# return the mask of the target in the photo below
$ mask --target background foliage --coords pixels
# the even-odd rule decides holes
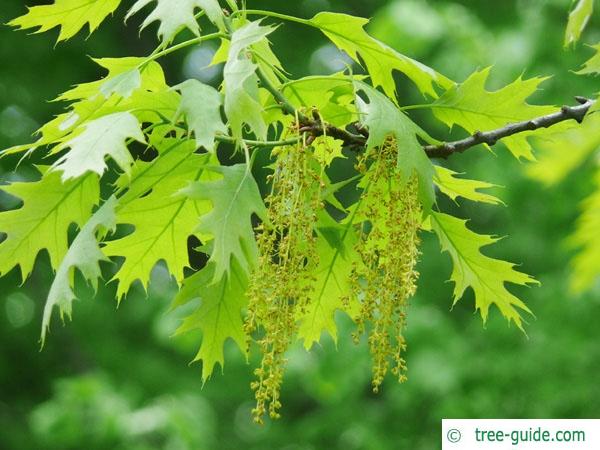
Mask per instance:
[[[528,339],[495,314],[483,330],[470,301],[460,302],[450,314],[451,285],[443,283],[451,269],[432,236],[425,236],[418,293],[412,302],[408,332],[409,382],[400,386],[390,379],[377,397],[371,393],[368,350],[341,339],[337,353],[330,347],[310,354],[295,348],[283,389],[283,420],[260,427],[253,426],[248,411],[252,407],[251,370],[233,348],[225,374],[202,388],[199,368],[185,366],[198,343],[194,336],[171,338],[178,318],[164,314],[174,290],[164,270],[157,268],[148,300],[139,291],[115,310],[114,287],[102,288],[98,296],[77,303],[77,320],[65,327],[55,327],[43,353],[37,350],[44,299],[51,282],[48,260],[39,264],[25,288],[17,288],[17,273],[0,280],[3,296],[0,306],[0,442],[4,448],[93,449],[331,448],[370,449],[403,448],[429,449],[438,446],[441,417],[596,417],[600,390],[592,375],[600,369],[600,349],[595,341],[600,300],[600,285],[577,298],[568,293],[568,247],[563,243],[577,217],[577,201],[590,192],[594,163],[584,164],[559,185],[547,189],[525,177],[523,166],[499,148],[496,157],[477,150],[451,161],[452,168],[506,187],[495,192],[511,207],[507,208],[462,205],[478,230],[502,230],[511,236],[494,250],[496,256],[523,263],[522,271],[536,275],[543,287],[518,291],[537,316],[526,327]],[[580,77],[569,72],[592,54],[580,44],[574,51],[561,52],[568,1],[503,1],[490,8],[488,1],[409,1],[383,2],[307,0],[302,2],[257,1],[252,5],[306,17],[326,9],[373,17],[370,32],[401,51],[425,62],[454,79],[462,80],[475,68],[495,64],[491,82],[497,86],[513,81],[526,66],[526,75],[556,74],[539,94],[539,102],[571,103],[573,94],[588,95],[597,90],[597,79]],[[85,56],[148,54],[156,43],[152,26],[137,40],[137,22],[134,16],[125,28],[114,19],[88,40],[77,39],[54,46],[47,35],[28,37],[5,28],[0,31],[0,54],[4,65],[0,72],[0,149],[29,140],[30,133],[56,113],[56,106],[41,100],[55,97],[68,85],[101,77],[97,66]],[[340,70],[347,62],[316,33],[288,24],[272,38],[287,69],[294,74]],[[201,70],[215,49],[205,45],[162,62],[171,86],[192,75],[216,84],[209,69]],[[23,12],[22,2],[6,0],[0,17],[3,23]],[[16,161],[4,159],[1,179],[13,181],[28,174],[7,171]],[[587,32],[586,43],[599,41],[598,27]],[[7,196],[0,194],[3,209],[12,207]]]

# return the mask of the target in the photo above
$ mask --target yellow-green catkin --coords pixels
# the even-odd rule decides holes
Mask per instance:
[[[409,299],[415,294],[418,273],[415,269],[419,253],[419,231],[422,211],[418,196],[418,182],[415,175],[403,183],[396,167],[396,147],[391,140],[385,145],[365,155],[358,165],[359,170],[366,171],[366,166],[370,162],[367,185],[362,195],[360,206],[364,220],[361,227],[360,236],[356,249],[360,256],[360,264],[355,265],[352,277],[354,294],[361,305],[357,320],[358,327],[355,340],[366,331],[373,360],[373,373],[372,384],[374,392],[378,391],[389,369],[402,382],[406,380],[406,363],[403,356],[406,346],[403,334],[406,323],[406,316]]]
[[[311,294],[311,286],[315,283],[309,274],[317,263],[315,247],[316,241],[314,229],[318,209],[322,207],[321,198],[321,177],[310,147],[300,145],[293,147],[282,147],[272,153],[275,157],[274,172],[271,176],[272,192],[266,199],[268,209],[267,220],[259,226],[257,238],[260,252],[259,266],[251,278],[248,292],[249,304],[246,328],[248,335],[258,334],[257,342],[262,354],[260,366],[255,370],[256,379],[251,386],[255,392],[256,406],[253,410],[255,421],[262,423],[264,415],[268,413],[271,418],[279,418],[280,391],[286,359],[285,354],[297,330],[297,317],[304,311]]]

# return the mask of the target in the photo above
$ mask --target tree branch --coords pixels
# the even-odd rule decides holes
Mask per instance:
[[[483,132],[477,131],[469,137],[455,141],[443,143],[439,145],[426,145],[422,147],[429,158],[446,158],[455,153],[461,153],[470,148],[480,144],[494,145],[498,140],[509,136],[527,131],[532,131],[542,128],[547,128],[567,120],[575,120],[580,124],[595,101],[587,98],[579,96],[575,98],[579,105],[573,106],[562,106],[558,112],[519,122],[509,124],[497,129]],[[354,148],[366,146],[369,135],[368,130],[356,123],[356,128],[360,134],[356,134],[344,129],[322,122],[318,116],[312,119],[296,109],[282,93],[268,79],[259,68],[257,74],[262,86],[270,92],[286,113],[297,116],[300,123],[299,132],[308,134],[314,137],[327,135],[343,141],[345,146]]]
[[[435,145],[424,146],[424,150],[430,158],[446,158],[455,153],[460,153],[470,148],[479,144],[487,144],[491,146],[501,139],[516,134],[527,131],[531,131],[543,128],[547,128],[564,121],[573,119],[581,123],[588,111],[596,101],[582,97],[575,97],[580,104],[575,106],[562,106],[560,111],[533,119],[509,124],[503,127],[497,129],[484,132],[477,131],[472,135],[464,139],[435,146]]]

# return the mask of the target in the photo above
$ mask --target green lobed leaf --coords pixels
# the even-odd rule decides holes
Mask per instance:
[[[540,106],[527,104],[526,99],[536,92],[539,86],[546,78],[538,77],[524,80],[520,77],[510,84],[496,91],[488,91],[485,87],[490,71],[490,67],[473,74],[465,81],[449,90],[433,103],[432,110],[435,116],[450,127],[458,125],[472,134],[478,131],[486,131],[502,127],[512,122],[527,120],[540,116],[556,112],[557,108],[550,106]],[[544,134],[545,130],[524,132],[504,138],[502,141],[516,158],[534,159],[531,146],[527,140],[529,136]]]
[[[354,79],[360,78],[339,74],[335,74],[327,77],[319,76],[310,76],[291,81],[281,86],[282,93],[290,102],[296,108],[316,109],[321,118],[326,122],[339,127],[343,127],[356,120],[358,115],[354,102]],[[270,121],[282,120],[282,113],[280,108],[272,108],[269,112]],[[269,96],[269,101],[266,106],[276,105],[276,100]]]
[[[576,73],[581,74],[587,74],[600,75],[600,43],[589,46],[596,51],[595,55],[594,55],[585,63],[583,68]]]
[[[224,29],[224,20],[223,13],[217,0],[137,0],[131,8],[126,17],[126,19],[138,12],[147,5],[156,1],[156,4],[153,10],[146,18],[141,26],[142,30],[155,21],[159,21],[158,35],[161,40],[166,43],[170,42],[182,28],[187,28],[194,33],[199,35],[200,29],[195,17],[194,9],[199,8],[205,11],[210,20],[221,29]]]
[[[238,29],[233,34],[229,47],[228,58],[224,68],[225,110],[233,137],[240,140],[243,136],[243,128],[246,123],[261,141],[266,139],[267,128],[263,116],[263,108],[260,102],[257,76],[256,71],[258,66],[250,60],[244,50],[264,40],[275,28],[260,26],[259,22],[250,22]]]
[[[131,175],[122,174],[117,180],[115,184],[117,188],[115,192],[119,198],[120,205],[123,206],[146,195],[165,181],[169,182],[172,173],[178,174],[180,170],[182,170],[180,166],[185,165],[189,157],[193,154],[196,147],[193,141],[185,139],[181,139],[170,137],[165,137],[159,138],[151,137],[151,142],[158,155],[149,162],[138,160],[133,168]],[[204,159],[198,160],[203,165],[207,163]]]
[[[191,131],[193,130],[196,141],[197,147],[203,147],[209,151],[215,152],[215,136],[220,133],[224,134],[227,132],[227,128],[223,122],[221,116],[222,97],[220,93],[212,87],[204,84],[196,80],[188,80],[175,87],[181,92],[181,104],[179,110],[185,117]]]
[[[593,12],[594,0],[577,0],[577,3],[570,13],[568,19],[567,27],[565,33],[564,46],[566,47],[577,42],[580,38],[581,34],[585,28]]]
[[[337,342],[337,329],[334,318],[335,312],[339,310],[345,310],[350,314],[343,301],[351,302],[351,290],[350,277],[354,262],[358,261],[358,255],[354,249],[357,239],[351,220],[341,226],[328,216],[326,212],[321,215],[327,217],[327,221],[318,228],[317,249],[318,265],[314,273],[315,278],[310,301],[299,318],[298,338],[304,340],[304,346],[308,351],[314,344],[319,342],[323,332],[327,332]]]
[[[19,265],[23,281],[31,274],[36,257],[41,250],[47,249],[52,267],[56,269],[68,250],[67,232],[71,223],[82,227],[91,215],[92,209],[99,201],[99,186],[97,177],[92,174],[62,183],[59,173],[47,172],[38,182],[18,182],[2,187],[3,191],[22,200],[23,204],[20,208],[0,213],[0,232],[6,233],[7,237],[0,245],[0,274],[5,274],[15,266]]]
[[[417,137],[419,137],[428,142],[435,142],[424,131],[413,122],[384,95],[363,82],[355,82],[357,92],[362,92],[367,96],[369,103],[367,103],[357,94],[356,101],[357,107],[361,116],[361,121],[369,130],[369,137],[367,143],[368,148],[378,147],[384,143],[389,136],[394,136],[398,152],[398,170],[401,176],[401,182],[406,182],[416,172],[419,179],[419,195],[425,211],[429,210],[434,201],[433,177],[434,173],[433,165],[425,153]]]
[[[51,168],[61,171],[63,180],[79,177],[89,171],[102,175],[106,169],[105,157],[110,156],[125,173],[129,174],[134,161],[127,147],[126,139],[131,138],[145,144],[145,138],[138,120],[134,115],[128,112],[120,112],[107,115],[81,125],[82,131],[73,138],[58,147],[56,151],[70,148]]]
[[[481,253],[481,248],[497,242],[498,238],[486,235],[478,235],[466,227],[466,221],[443,213],[433,212],[431,216],[431,225],[438,237],[443,251],[448,252],[453,262],[453,270],[450,280],[455,283],[454,292],[454,305],[462,297],[467,288],[471,288],[475,295],[475,308],[479,310],[484,323],[487,321],[490,306],[495,305],[509,322],[512,321],[523,331],[521,314],[519,310],[531,313],[530,309],[518,298],[506,289],[506,283],[525,285],[537,282],[531,277],[514,269],[514,264],[504,261],[491,258]]]
[[[245,272],[237,264],[233,264],[229,276],[223,277],[213,284],[215,265],[210,263],[203,269],[184,280],[182,288],[174,300],[173,309],[195,300],[200,302],[196,309],[187,317],[176,331],[176,336],[197,329],[202,332],[202,342],[194,361],[202,361],[202,377],[204,381],[210,378],[216,364],[224,368],[224,358],[223,349],[226,341],[231,338],[245,355],[247,354],[247,337],[244,331],[242,312],[247,305],[246,291],[247,279]]]
[[[343,148],[343,141],[333,138],[330,136],[318,136],[312,144],[315,157],[323,167],[329,167],[334,159],[339,158],[345,158],[342,152]]]
[[[164,73],[159,63],[138,57],[124,57],[122,58],[92,58],[93,61],[108,72],[105,78],[96,81],[78,84],[73,88],[62,94],[56,99],[60,101],[72,101],[86,99],[93,99],[101,93],[107,99],[113,93],[117,93],[126,98],[130,97],[135,90],[140,89],[155,92],[164,90],[168,87],[166,83]]]
[[[224,37],[220,38],[220,43],[218,48],[215,52],[209,66],[213,66],[227,62],[229,51],[230,45],[230,41]]]
[[[311,19],[310,23],[321,30],[334,44],[358,63],[363,61],[375,87],[381,86],[388,97],[395,99],[397,93],[392,71],[397,70],[407,76],[418,88],[421,92],[435,98],[439,96],[433,86],[439,86],[445,89],[452,87],[454,83],[434,70],[419,62],[397,52],[388,46],[373,38],[364,30],[364,26],[368,23],[368,19],[361,18],[339,13],[321,12]]]
[[[25,29],[37,28],[34,33],[39,33],[47,31],[56,27],[60,27],[60,32],[57,40],[58,42],[69,39],[79,32],[87,23],[90,34],[97,29],[106,17],[114,12],[120,4],[121,0],[55,0],[53,4],[47,5],[34,6],[29,8],[27,14],[12,20],[9,25]]]
[[[114,94],[117,94],[124,98],[130,97],[134,91],[138,89],[142,84],[141,75],[139,70],[137,67],[110,78],[102,84],[100,91],[105,98],[107,98]]]
[[[143,286],[147,287],[152,269],[161,260],[165,262],[171,274],[180,282],[184,276],[184,268],[189,265],[189,259],[187,241],[189,236],[194,235],[199,215],[205,214],[209,207],[208,202],[194,201],[178,192],[191,182],[199,179],[205,172],[205,168],[212,156],[208,154],[200,155],[193,154],[196,145],[191,141],[175,144],[168,140],[161,152],[168,154],[160,156],[154,162],[137,165],[131,176],[132,180],[128,190],[120,199],[120,205],[117,209],[117,223],[133,225],[134,231],[125,237],[107,242],[103,252],[108,256],[118,256],[126,258],[114,278],[119,281],[117,296],[121,299],[136,280],[140,280]]]
[[[41,147],[63,143],[74,136],[74,132],[85,123],[107,115],[119,112],[132,112],[140,122],[154,122],[163,118],[173,119],[180,103],[180,97],[178,93],[170,89],[166,82],[161,66],[155,62],[144,64],[145,58],[104,58],[93,60],[98,64],[110,72],[105,79],[87,83],[80,84],[59,96],[57,100],[74,102],[68,112],[61,114],[41,127],[37,132],[40,137],[35,143],[16,146],[3,151],[2,156],[8,155],[25,151],[29,153]],[[113,79],[121,74],[131,71],[140,66],[141,80],[141,85],[126,98],[119,95],[112,95],[107,99],[102,92],[102,88]]]
[[[497,185],[481,181],[462,178],[457,177],[458,173],[441,166],[436,166],[435,169],[434,181],[442,193],[446,195],[454,201],[459,197],[478,202],[493,204],[502,204],[501,200],[494,196],[486,193],[481,192],[478,190],[497,187]]]
[[[273,51],[271,47],[271,44],[268,39],[263,39],[249,47],[254,57],[255,56],[254,60],[258,67],[274,86],[280,85],[281,83],[279,78],[281,74],[286,74],[277,56]]]
[[[266,216],[266,210],[257,185],[247,165],[243,163],[231,166],[224,166],[206,167],[211,171],[222,176],[219,180],[208,182],[204,181],[192,183],[180,192],[192,200],[209,200],[213,206],[209,213],[201,216],[196,231],[211,235],[213,239],[212,250],[209,261],[215,264],[214,275],[214,282],[218,281],[225,275],[230,273],[234,257],[243,271],[248,272],[255,267],[258,257],[258,251],[251,219],[254,213],[263,220]]]
[[[75,269],[78,269],[95,290],[97,289],[97,280],[102,276],[99,262],[108,260],[101,251],[96,236],[97,231],[104,233],[115,230],[116,224],[115,209],[117,201],[114,195],[98,209],[81,229],[74,240],[58,268],[45,305],[43,315],[41,337],[42,346],[44,345],[46,334],[49,328],[52,311],[56,305],[59,309],[61,320],[65,315],[71,318],[73,301],[76,297],[72,289]]]

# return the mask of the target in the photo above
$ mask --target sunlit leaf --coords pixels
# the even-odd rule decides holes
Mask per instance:
[[[474,73],[465,81],[449,90],[436,101],[433,106],[433,111],[436,117],[450,127],[457,125],[469,132],[484,131],[500,128],[512,122],[527,120],[558,111],[554,106],[540,106],[527,104],[526,100],[537,91],[539,86],[546,78],[538,77],[524,80],[520,77],[512,83],[496,91],[487,91],[486,84],[491,69],[488,68]],[[501,140],[516,158],[533,159],[532,148],[527,139],[532,134],[546,133],[544,129],[539,131],[528,131],[507,137]]]
[[[225,111],[233,136],[239,139],[243,137],[243,128],[245,123],[261,139],[266,139],[267,126],[262,116],[263,110],[259,100],[258,79],[256,72],[258,66],[249,59],[244,50],[266,38],[274,30],[272,27],[260,26],[258,22],[251,22],[234,31],[229,48],[228,58],[224,68],[225,106]]]
[[[582,69],[577,72],[579,74],[587,74],[600,75],[600,43],[590,46],[590,47],[594,49],[596,53],[587,61]]]
[[[434,181],[440,191],[455,201],[459,197],[478,202],[493,204],[502,204],[501,200],[494,196],[480,191],[480,189],[486,189],[496,187],[496,185],[482,181],[468,179],[458,177],[459,174],[451,170],[441,166],[436,166],[435,169]]]
[[[232,339],[245,355],[247,351],[247,338],[243,327],[242,312],[247,304],[245,292],[247,285],[247,277],[237,264],[233,263],[229,276],[223,277],[217,282],[213,284],[215,266],[211,263],[200,271],[186,278],[180,291],[173,303],[174,308],[184,305],[195,300],[199,300],[199,304],[191,314],[185,318],[175,334],[178,335],[199,329],[202,333],[202,340],[200,348],[194,360],[202,362],[202,377],[205,382],[210,377],[216,364],[224,367],[224,359],[223,348],[227,339]]]
[[[362,77],[349,77],[337,74],[328,77],[318,76],[311,76],[289,82],[282,86],[282,90],[287,99],[297,108],[315,109],[323,120],[331,124],[342,127],[358,119],[358,115],[354,101],[354,80]],[[274,105],[274,100],[270,99],[269,105]],[[280,113],[280,109],[273,109],[273,111]],[[279,119],[274,116],[273,121]]]
[[[68,112],[59,115],[42,126],[36,133],[41,136],[34,143],[15,146],[5,150],[0,154],[4,156],[25,151],[31,152],[39,148],[55,144],[61,144],[73,137],[73,132],[86,123],[105,116],[119,112],[131,112],[140,122],[153,121],[163,117],[170,120],[174,117],[180,103],[180,95],[175,91],[170,89],[166,82],[161,66],[155,62],[144,64],[144,58],[135,58],[109,58],[93,59],[97,64],[109,71],[108,76],[101,80],[80,84],[60,95],[56,100],[73,102]],[[140,65],[141,83],[139,88],[133,90],[127,98],[117,95],[111,95],[107,99],[102,90],[104,86],[122,74],[136,70]],[[119,90],[125,87],[112,85]],[[112,94],[116,91],[106,91],[106,94]]]
[[[7,237],[0,245],[0,274],[6,274],[9,270],[18,265],[23,279],[28,277],[33,267],[36,257],[41,250],[47,249],[52,267],[57,268],[68,249],[67,233],[71,224],[82,226],[86,223],[91,214],[93,206],[99,202],[99,189],[97,176],[91,174],[63,183],[59,174],[51,172],[46,174],[37,182],[18,182],[2,187],[3,191],[22,200],[23,204],[20,208],[0,213],[0,232],[6,233]]]
[[[265,208],[257,184],[248,168],[244,163],[231,166],[206,167],[210,171],[223,176],[219,180],[208,182],[203,181],[192,183],[181,192],[190,199],[197,200],[208,200],[213,205],[209,213],[200,217],[200,222],[196,231],[211,235],[213,239],[210,262],[214,263],[214,278],[216,282],[231,271],[233,257],[246,273],[257,264],[258,251],[251,219],[253,214],[264,219],[265,215]]]
[[[351,294],[350,276],[354,262],[359,258],[353,247],[357,240],[351,222],[347,223],[342,226],[329,219],[333,223],[319,228],[319,236],[317,242],[318,259],[319,263],[315,273],[314,287],[310,302],[299,318],[300,322],[298,336],[303,341],[305,349],[310,349],[314,344],[319,342],[323,332],[327,333],[337,342],[337,328],[334,318],[335,312],[339,310],[345,310],[344,302],[349,303]]]
[[[330,165],[335,158],[345,158],[342,152],[343,146],[343,142],[330,136],[320,136],[313,141],[314,153],[319,163],[326,167]]]
[[[147,5],[156,1],[156,4],[153,10],[145,19],[142,25],[142,30],[155,21],[159,21],[158,35],[163,42],[170,42],[182,28],[187,28],[195,34],[199,34],[200,29],[195,17],[195,9],[200,8],[205,11],[210,20],[222,29],[224,27],[223,14],[217,0],[137,0],[128,13],[127,17],[134,15]]]
[[[143,286],[147,287],[152,269],[161,260],[166,263],[169,271],[179,283],[183,280],[184,268],[189,266],[188,237],[194,235],[199,215],[206,213],[208,202],[194,201],[178,192],[188,184],[201,178],[210,155],[193,155],[194,143],[189,142],[166,148],[163,152],[169,151],[168,156],[160,159],[158,164],[148,163],[138,166],[131,176],[133,180],[131,189],[121,199],[121,205],[117,210],[117,223],[129,224],[134,227],[133,232],[122,238],[107,242],[104,251],[106,255],[125,257],[124,262],[115,276],[119,283],[117,294],[121,299],[136,280],[140,280]]]
[[[521,311],[531,312],[525,303],[506,289],[506,283],[512,283],[518,285],[525,285],[536,282],[533,278],[514,269],[514,264],[489,257],[481,253],[481,248],[497,242],[498,238],[474,233],[466,227],[466,221],[446,214],[434,212],[431,216],[432,227],[439,239],[443,251],[448,252],[453,262],[453,270],[450,280],[455,283],[454,290],[454,304],[460,299],[468,288],[472,289],[475,295],[475,307],[480,313],[485,324],[487,320],[490,306],[495,305],[509,322],[513,321],[519,328],[523,330]]]
[[[223,122],[221,116],[222,97],[213,87],[203,84],[196,80],[188,80],[177,86],[181,93],[182,97],[179,111],[184,115],[190,129],[193,130],[197,146],[202,147],[210,151],[215,151],[215,138],[218,133],[224,134],[227,132],[227,128]]]
[[[368,104],[357,95],[356,103],[364,125],[369,128],[369,137],[367,143],[368,148],[380,146],[391,136],[395,139],[395,144],[398,150],[398,170],[405,183],[416,172],[419,179],[419,188],[420,198],[426,211],[434,201],[433,178],[434,168],[419,142],[418,137],[428,142],[433,142],[430,137],[401,111],[384,95],[362,82],[356,82],[357,91],[362,92],[368,97]]]
[[[55,0],[53,4],[36,6],[28,8],[28,13],[11,21],[9,25],[25,29],[37,28],[35,32],[39,33],[47,31],[56,27],[60,27],[60,32],[58,38],[59,42],[71,38],[87,24],[91,34],[103,22],[106,17],[114,12],[120,4],[121,0]]]
[[[50,289],[44,309],[42,325],[41,341],[43,346],[47,332],[49,328],[52,311],[57,305],[62,319],[66,315],[71,319],[73,301],[76,297],[73,289],[75,268],[79,270],[96,291],[98,280],[101,276],[99,262],[109,260],[101,251],[98,243],[96,233],[100,232],[105,233],[112,230],[116,227],[115,208],[117,202],[115,197],[111,197],[101,208],[97,210],[82,228],[74,240],[57,270],[56,275]]]
[[[425,65],[417,61],[399,53],[372,37],[364,30],[364,26],[368,23],[367,19],[337,13],[321,12],[311,19],[310,23],[317,27],[339,48],[344,51],[357,62],[363,61],[375,87],[381,86],[387,95],[393,99],[396,99],[396,88],[392,72],[396,70],[406,75],[410,80],[414,82],[421,92],[434,98],[438,96],[434,86],[439,86],[446,90],[452,86],[453,82]]]
[[[57,150],[69,149],[53,166],[53,170],[61,170],[63,181],[72,178],[76,178],[90,171],[102,175],[106,168],[105,156],[110,156],[125,173],[129,173],[133,164],[133,158],[127,149],[126,140],[131,138],[143,143],[145,138],[142,132],[137,118],[128,112],[111,114],[82,125],[82,131],[73,138],[60,146]]]
[[[163,90],[168,87],[166,83],[164,73],[160,65],[155,61],[148,62],[145,58],[129,57],[122,58],[94,58],[93,61],[108,72],[104,79],[80,84],[60,95],[57,100],[71,101],[94,98],[100,94],[107,98],[113,93],[118,93],[124,98],[130,97],[135,90],[141,88],[145,90],[155,92]]]

